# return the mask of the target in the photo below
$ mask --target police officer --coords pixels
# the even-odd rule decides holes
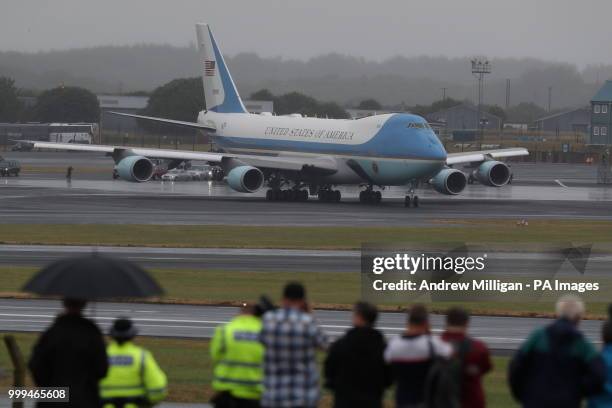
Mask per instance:
[[[167,380],[165,375],[158,365],[150,352],[136,345],[132,341],[137,334],[137,330],[128,318],[118,318],[114,323],[110,331],[112,341],[107,348],[107,353],[109,361],[109,368],[107,376],[100,383],[100,394],[104,408],[135,408],[152,406],[162,400],[166,395]]]
[[[210,346],[210,351],[213,362],[214,371],[213,378],[213,389],[217,392],[211,401],[216,408],[258,408],[261,395],[263,390],[262,381],[262,365],[264,350],[258,338],[262,328],[261,317],[263,313],[274,306],[263,296],[261,302],[256,305],[243,305],[238,316],[234,317],[229,323],[217,327]]]

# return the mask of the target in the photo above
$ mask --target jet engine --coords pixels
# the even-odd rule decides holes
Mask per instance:
[[[117,173],[121,179],[134,182],[146,182],[152,177],[154,170],[154,164],[148,158],[141,156],[127,156],[117,163],[116,167]]]
[[[251,166],[244,165],[242,166],[235,167],[228,172],[227,179],[228,185],[233,189],[239,192],[247,193],[251,193],[256,191],[262,187],[264,183],[264,175],[258,168]]]
[[[430,182],[436,191],[443,194],[452,195],[456,195],[462,192],[466,186],[467,182],[465,174],[457,169],[445,168],[440,171],[432,178]]]
[[[506,185],[509,181],[511,177],[511,170],[506,164],[498,161],[485,161],[475,170],[475,176],[478,180],[478,181],[484,185],[498,187]]]

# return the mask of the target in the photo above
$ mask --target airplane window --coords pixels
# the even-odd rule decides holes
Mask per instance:
[[[418,123],[412,122],[407,125],[408,128],[419,129],[426,129],[430,127],[425,123]]]

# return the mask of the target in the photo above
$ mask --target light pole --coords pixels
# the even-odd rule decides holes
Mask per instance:
[[[482,147],[483,133],[483,129],[481,125],[481,115],[482,103],[484,87],[484,75],[491,73],[491,65],[489,61],[485,58],[475,58],[471,60],[472,69],[472,73],[478,80],[478,97],[477,114],[477,118],[476,122],[479,129],[479,138],[480,150]]]

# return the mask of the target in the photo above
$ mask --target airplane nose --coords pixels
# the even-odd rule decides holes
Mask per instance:
[[[435,134],[427,135],[426,142],[428,147],[425,152],[427,157],[426,158],[430,160],[445,161],[447,157],[447,153],[444,147],[440,142]]]

